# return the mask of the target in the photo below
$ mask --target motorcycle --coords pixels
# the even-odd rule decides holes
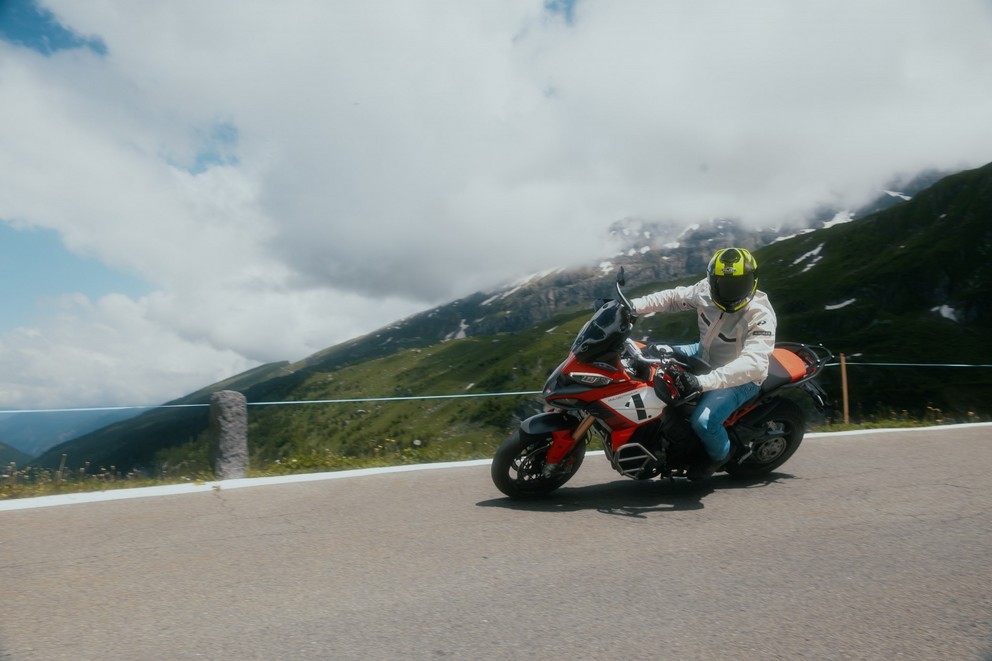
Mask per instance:
[[[578,333],[567,357],[549,376],[542,391],[547,410],[524,420],[496,451],[491,468],[492,481],[503,494],[518,499],[541,497],[561,487],[580,469],[591,437],[599,436],[611,466],[623,476],[639,480],[655,478],[684,478],[695,461],[705,460],[705,449],[688,422],[696,404],[693,398],[682,398],[678,388],[680,370],[704,374],[710,367],[696,357],[687,357],[664,345],[649,347],[630,338],[638,314],[623,292],[625,281],[623,268],[616,279],[616,298],[601,305]],[[826,407],[826,393],[813,380],[834,355],[824,346],[779,341],[770,358],[769,373],[758,394],[735,411],[724,424],[731,440],[731,457],[721,469],[732,476],[748,478],[768,474],[790,459],[802,442],[806,426],[806,414],[794,400],[783,396],[788,389],[800,388],[810,395],[820,412]]]

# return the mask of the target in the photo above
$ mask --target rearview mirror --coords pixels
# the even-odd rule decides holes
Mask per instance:
[[[625,284],[625,273],[623,267],[621,267],[617,277],[616,287],[617,297],[624,307],[633,312],[635,311],[634,306],[621,289]]]

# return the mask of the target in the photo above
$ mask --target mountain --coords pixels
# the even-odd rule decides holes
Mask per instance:
[[[837,352],[846,352],[854,362],[989,364],[990,351],[984,332],[992,318],[992,278],[986,266],[992,254],[992,164],[947,177],[907,202],[860,220],[769,246],[761,253],[762,268],[776,277],[773,301],[788,330],[798,337],[820,336]],[[873,408],[886,405],[896,410],[909,406],[965,414],[989,410],[990,381],[988,369],[900,367],[853,367],[852,400]]]
[[[658,250],[676,250],[684,246],[712,238],[717,238],[729,245],[738,245],[750,249],[770,243],[781,238],[865,217],[909,200],[915,195],[952,173],[933,170],[928,170],[908,178],[895,178],[874,198],[858,208],[850,209],[823,206],[811,212],[807,218],[797,219],[787,226],[749,231],[732,219],[715,219],[705,224],[696,224],[686,227],[684,223],[673,221],[652,221],[636,218],[628,218],[612,223],[609,234],[621,244],[621,253],[630,256]]]
[[[18,466],[23,466],[32,460],[30,456],[10,446],[0,443],[0,473],[3,473],[12,462]]]
[[[220,390],[233,390],[249,392],[256,384],[274,382],[287,373],[289,363],[284,361],[260,366],[167,403],[163,406],[62,443],[48,450],[34,461],[36,465],[46,467],[58,465],[63,454],[69,455],[76,467],[88,463],[94,466],[121,469],[125,472],[136,466],[147,466],[150,458],[163,449],[196,441],[207,426],[210,396]],[[206,457],[206,446],[202,450]]]
[[[902,202],[939,179],[939,172],[929,171],[907,180],[893,180],[886,190],[865,206],[854,210],[824,208],[789,227],[750,229],[731,219],[715,219],[685,227],[684,223],[647,221],[630,217],[612,224],[607,230],[619,249],[614,258],[584,269],[556,269],[534,275],[493,292],[479,293],[398,322],[367,336],[327,349],[308,358],[303,364],[327,369],[338,368],[404,349],[426,346],[450,338],[520,331],[547,319],[563,309],[588,302],[608,290],[617,264],[626,267],[632,282],[667,281],[703,270],[715,245],[739,245],[753,250],[786,236],[855,219]],[[0,416],[0,440],[32,456],[97,429],[135,414],[131,412],[115,412],[102,417],[90,412]]]
[[[138,411],[132,410],[108,411],[110,412],[92,411],[29,412],[0,414],[0,441],[30,456],[37,456],[49,448],[94,430],[100,429],[118,421],[137,415]]]
[[[631,296],[700,277],[714,248],[730,243],[756,248],[762,289],[768,292],[779,315],[779,340],[820,342],[849,356],[851,396],[856,414],[900,413],[966,416],[968,411],[988,414],[992,383],[986,369],[866,366],[858,363],[986,363],[989,355],[983,336],[992,310],[992,277],[985,265],[992,250],[992,230],[986,220],[992,208],[992,165],[945,178],[916,195],[897,195],[895,205],[850,222],[856,213],[836,214],[820,228],[771,242],[774,231],[748,231],[732,221],[715,221],[662,238],[673,245],[641,244],[632,230],[630,248],[607,263],[574,271],[554,270],[497,291],[476,294],[406,319],[368,335],[322,351],[299,363],[267,366],[186,397],[180,403],[206,403],[211,392],[224,388],[242,390],[250,403],[357,399],[530,391],[538,390],[547,374],[567,352],[571,339],[588,317],[592,299],[610,296],[617,266],[625,266]],[[445,449],[456,445],[487,456],[516,419],[541,406],[533,397],[481,397],[477,398],[325,403],[294,406],[252,406],[249,411],[252,462],[262,463],[329,452],[373,456],[392,453],[443,458]],[[56,465],[64,452],[72,462],[156,471],[206,467],[206,409],[158,409],[55,447],[37,461],[42,465]],[[694,339],[695,320],[684,315],[656,315],[639,321],[638,333],[675,342]],[[829,391],[839,395],[837,369],[824,378]]]

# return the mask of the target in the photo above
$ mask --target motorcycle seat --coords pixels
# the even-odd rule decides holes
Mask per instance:
[[[788,349],[776,346],[770,358],[768,375],[761,387],[761,392],[765,393],[785,385],[798,382],[805,379],[808,375],[808,364],[799,355]]]

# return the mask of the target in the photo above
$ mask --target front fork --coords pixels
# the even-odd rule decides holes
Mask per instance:
[[[578,443],[582,441],[588,431],[595,422],[595,418],[588,414],[578,425],[574,430],[564,429],[551,432],[552,443],[546,455],[545,465],[542,471],[545,477],[550,476],[556,469],[558,465]]]

